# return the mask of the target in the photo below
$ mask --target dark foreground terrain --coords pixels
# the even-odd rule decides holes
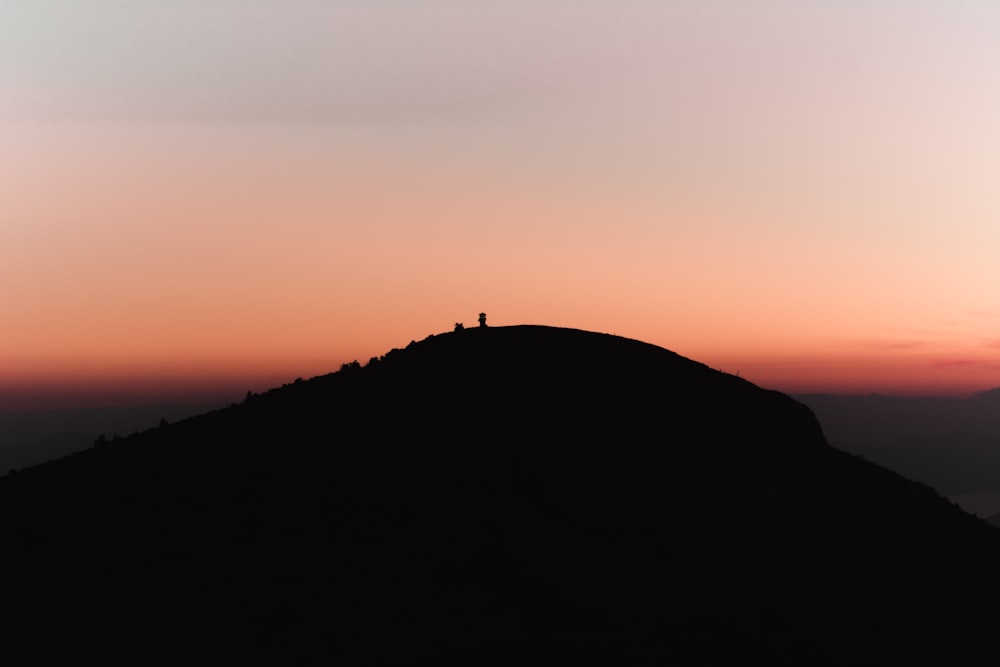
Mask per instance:
[[[928,488],[828,446],[813,413],[794,400],[642,342],[574,330],[525,326],[470,330],[433,336],[366,364],[250,397],[240,405],[171,424],[0,478],[0,590],[9,621],[0,630],[9,665],[33,662],[205,665],[388,664],[508,665],[515,664],[741,664],[757,660],[786,665],[1000,665],[1000,531],[958,509]]]

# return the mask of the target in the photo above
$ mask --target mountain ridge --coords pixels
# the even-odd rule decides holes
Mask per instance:
[[[0,563],[7,600],[22,611],[17,634],[51,659],[79,656],[115,660],[139,654],[147,663],[308,664],[336,660],[364,664],[544,662],[554,659],[628,664],[677,659],[700,665],[752,655],[783,664],[882,664],[899,658],[969,664],[995,657],[997,580],[991,568],[1000,552],[1000,533],[939,497],[933,490],[829,446],[812,411],[796,401],[648,343],[580,330],[524,325],[435,334],[369,361],[249,397],[243,402],[0,478],[0,518],[5,524]],[[66,648],[45,639],[51,630]],[[115,627],[114,643],[100,630]]]

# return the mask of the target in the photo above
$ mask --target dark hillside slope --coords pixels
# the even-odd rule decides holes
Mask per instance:
[[[185,420],[0,479],[0,570],[5,604],[20,620],[8,627],[9,646],[21,645],[48,659],[128,660],[141,664],[436,664],[647,663],[712,664],[758,657],[776,664],[996,664],[999,532],[941,499],[932,490],[828,446],[811,411],[791,399],[646,343],[576,330],[525,326],[467,330],[430,337],[369,363],[253,396],[241,405]]]

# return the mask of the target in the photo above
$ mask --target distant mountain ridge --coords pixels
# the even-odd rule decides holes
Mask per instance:
[[[1000,387],[994,388],[975,393],[972,398],[980,399],[1000,401]]]
[[[130,660],[145,664],[614,664],[721,664],[758,658],[772,664],[987,664],[997,659],[1000,532],[942,499],[931,489],[829,446],[813,413],[799,402],[647,343],[585,331],[537,326],[475,328],[427,337],[367,363],[256,395],[237,406],[186,419],[0,479],[0,575],[8,606],[20,611],[9,637],[48,660]]]

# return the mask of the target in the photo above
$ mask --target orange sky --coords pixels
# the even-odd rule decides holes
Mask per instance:
[[[995,266],[1000,240],[1000,125],[1000,7],[944,3],[790,4],[778,3],[542,3],[471,7],[431,1],[420,13],[388,2],[160,3],[157,7],[109,3],[82,9],[45,0],[0,9],[0,407],[233,395],[333,370],[488,313],[493,324],[541,323],[602,331],[647,340],[769,387],[792,391],[966,393],[1000,385],[1000,309]]]

